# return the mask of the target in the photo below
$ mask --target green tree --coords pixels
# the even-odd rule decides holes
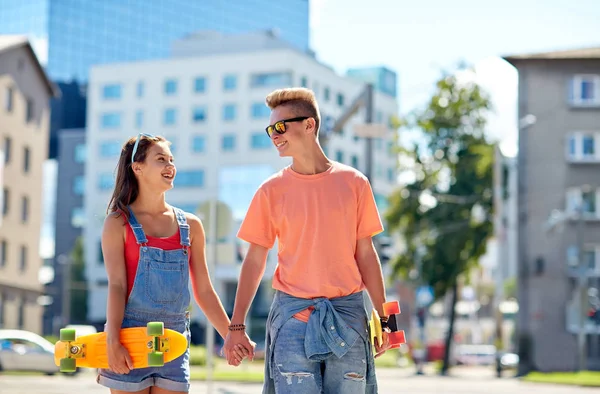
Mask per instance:
[[[84,323],[87,319],[87,302],[88,292],[86,284],[85,271],[85,261],[83,243],[82,237],[78,237],[71,253],[71,258],[72,262],[71,269],[71,322],[76,323]]]
[[[443,76],[436,84],[436,90],[424,109],[418,111],[403,121],[403,128],[417,131],[420,137],[414,146],[400,149],[401,162],[412,163],[408,169],[414,176],[413,180],[392,194],[386,217],[391,232],[397,232],[404,238],[406,250],[392,261],[395,275],[405,278],[412,277],[411,272],[418,272],[420,284],[432,286],[436,300],[450,293],[452,307],[449,318],[449,327],[445,341],[446,351],[441,373],[446,374],[448,370],[451,341],[454,334],[455,306],[458,298],[459,283],[485,252],[487,240],[493,233],[492,215],[493,211],[493,175],[494,145],[488,142],[484,133],[487,114],[491,107],[489,99],[479,86],[460,77],[472,72],[461,68],[458,73]]]

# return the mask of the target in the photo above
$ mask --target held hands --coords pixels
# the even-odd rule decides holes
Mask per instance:
[[[223,350],[229,365],[238,366],[244,358],[248,357],[252,361],[254,357],[254,350],[256,346],[255,342],[251,341],[249,337],[244,330],[239,330],[235,331],[229,331],[225,339]]]

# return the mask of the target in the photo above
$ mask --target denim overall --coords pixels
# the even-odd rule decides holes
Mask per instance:
[[[140,246],[139,259],[134,284],[126,304],[122,328],[135,327],[145,327],[148,322],[155,321],[164,322],[164,327],[183,333],[188,339],[188,349],[183,355],[161,367],[152,367],[132,370],[127,374],[118,374],[106,369],[100,370],[97,381],[102,385],[113,389],[127,391],[139,391],[151,386],[157,386],[167,390],[188,392],[190,372],[189,367],[189,347],[190,337],[188,308],[190,304],[188,256],[190,246],[189,227],[183,211],[177,208],[174,209],[178,224],[181,243],[181,249],[167,250],[147,246],[148,241],[142,228],[129,207],[129,222],[136,239],[136,243]]]

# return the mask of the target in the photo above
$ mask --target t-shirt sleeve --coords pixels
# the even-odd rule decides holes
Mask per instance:
[[[359,196],[357,218],[358,218],[357,225],[357,239],[361,239],[367,237],[377,235],[383,231],[383,227],[375,201],[371,186],[368,180],[365,179],[361,187],[362,191]]]
[[[267,194],[261,186],[257,191],[253,197],[245,217],[238,232],[237,237],[249,243],[257,244],[271,250],[274,244],[276,236],[276,230],[272,220],[273,216],[271,210],[271,205]]]

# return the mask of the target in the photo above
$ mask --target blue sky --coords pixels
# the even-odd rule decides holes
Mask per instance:
[[[342,73],[350,67],[385,65],[399,73],[400,111],[406,113],[426,100],[442,68],[451,70],[461,59],[475,65],[481,75],[479,81],[492,95],[497,112],[490,125],[497,137],[508,138],[510,145],[515,143],[517,73],[513,68],[497,58],[502,55],[596,46],[600,46],[600,0],[581,0],[570,2],[563,0],[506,0],[494,3],[478,0],[458,0],[452,1],[430,0],[411,1],[403,0],[311,0],[311,45],[318,59]]]

